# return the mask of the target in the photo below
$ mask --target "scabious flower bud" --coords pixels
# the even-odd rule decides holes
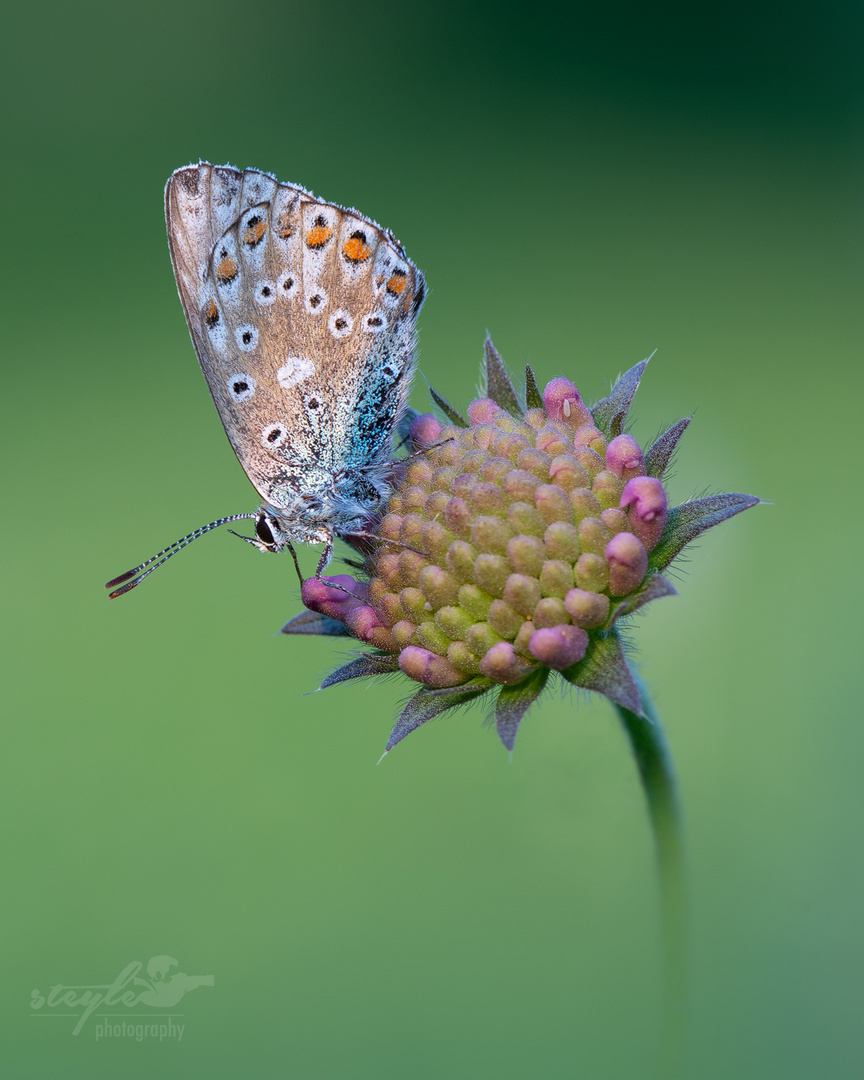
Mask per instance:
[[[544,665],[559,671],[566,669],[584,657],[589,641],[588,635],[584,629],[570,625],[560,625],[553,628],[543,628],[535,630],[530,639],[529,647],[533,656]]]
[[[628,434],[622,434],[613,439],[608,445],[605,456],[606,468],[626,481],[635,476],[644,475],[644,461],[642,451],[635,439]]]
[[[591,413],[583,403],[578,391],[573,383],[565,378],[555,378],[546,385],[543,394],[543,403],[545,411],[551,419],[565,423],[570,429],[575,429],[584,424],[593,422]]]
[[[439,441],[441,437],[442,423],[432,414],[427,413],[416,416],[412,421],[409,427],[409,441],[413,447],[420,448],[430,446]]]
[[[660,480],[647,476],[639,476],[629,480],[623,490],[620,500],[620,509],[628,508],[632,531],[649,550],[655,546],[663,531],[667,517],[667,500],[665,491]]]
[[[613,596],[622,596],[634,590],[642,581],[647,570],[648,558],[644,547],[637,537],[630,533],[624,532],[613,537],[605,547],[604,556],[609,569],[609,593]]]
[[[501,642],[492,646],[485,654],[479,665],[480,671],[495,683],[503,685],[515,685],[524,680],[532,671],[532,666],[525,663],[516,653],[513,645],[508,642]]]
[[[301,598],[305,606],[328,617],[342,621],[353,608],[363,604],[368,594],[368,588],[349,575],[337,575],[325,580],[311,578],[304,581],[301,591]]]
[[[325,685],[347,678],[399,670],[422,687],[407,706],[389,744],[442,710],[493,690],[497,694],[496,721],[503,742],[510,748],[515,735],[512,693],[520,696],[522,710],[541,692],[550,672],[560,672],[568,682],[602,693],[635,712],[641,710],[639,692],[621,647],[618,620],[658,597],[675,591],[659,573],[697,533],[758,501],[746,496],[716,496],[669,511],[661,476],[687,423],[680,421],[645,451],[622,428],[645,362],[620,377],[609,396],[589,409],[570,380],[554,378],[540,394],[529,369],[524,411],[494,348],[486,341],[487,395],[469,404],[467,423],[437,395],[449,425],[428,414],[414,417],[407,431],[413,455],[394,465],[394,490],[379,515],[372,554],[364,538],[368,584],[347,575],[305,581],[301,598],[310,612],[285,626],[285,632],[349,633],[375,649],[325,680]]]
[[[489,398],[482,399],[478,399],[471,403],[468,408],[468,417],[472,424],[492,424],[497,416],[504,411]]]
[[[429,650],[409,645],[402,649],[399,655],[399,667],[409,678],[433,688],[444,688],[458,685],[464,681],[464,673],[458,669],[444,656],[437,655]]]

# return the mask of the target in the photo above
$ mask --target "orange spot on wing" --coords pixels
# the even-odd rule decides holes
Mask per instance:
[[[343,244],[342,249],[343,255],[349,260],[355,262],[361,262],[367,260],[371,253],[370,246],[357,237],[351,237]]]
[[[389,294],[397,296],[401,294],[406,287],[407,281],[404,272],[397,271],[389,278],[386,284],[386,289]]]
[[[238,272],[238,266],[236,260],[229,255],[222,257],[216,267],[216,277],[218,282],[224,284],[233,280],[236,276]]]
[[[276,223],[276,227],[277,235],[281,238],[286,239],[293,235],[294,231],[294,227],[292,223],[290,215],[287,211],[283,211],[279,216]]]
[[[217,324],[219,319],[219,312],[217,306],[212,298],[211,298],[205,306],[203,313],[207,326],[211,328]]]
[[[326,244],[333,235],[332,230],[326,226],[315,225],[308,233],[306,239],[307,246],[312,249],[320,249]]]
[[[253,246],[260,242],[266,231],[266,225],[263,219],[251,219],[243,234],[243,243],[249,246]]]

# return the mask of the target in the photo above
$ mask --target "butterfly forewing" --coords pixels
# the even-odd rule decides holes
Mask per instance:
[[[393,431],[406,401],[412,369],[414,328],[424,289],[422,276],[390,233],[358,213],[321,201],[300,187],[279,183],[263,172],[200,164],[175,171],[166,188],[166,215],[169,245],[180,297],[195,349],[215,404],[237,457],[256,489],[269,504],[280,509],[286,491],[304,491],[351,466],[372,465],[390,453]]]

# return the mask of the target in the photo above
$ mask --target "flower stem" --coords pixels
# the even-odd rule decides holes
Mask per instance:
[[[618,704],[615,706],[631,744],[646,797],[654,838],[659,875],[663,942],[664,998],[660,1074],[664,1079],[676,1076],[679,1070],[684,1030],[684,1007],[686,987],[686,953],[687,921],[682,822],[672,762],[663,732],[647,692],[640,682],[644,714],[639,715]]]

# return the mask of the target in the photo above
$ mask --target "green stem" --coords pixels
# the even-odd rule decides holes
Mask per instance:
[[[665,1078],[675,1077],[679,1070],[684,1028],[684,1006],[686,987],[686,945],[687,931],[683,833],[682,822],[672,762],[662,729],[644,685],[640,683],[643,711],[641,716],[616,703],[615,707],[630,741],[645,792],[654,838],[659,874],[663,938],[664,992],[663,1026],[661,1044],[661,1075]]]

